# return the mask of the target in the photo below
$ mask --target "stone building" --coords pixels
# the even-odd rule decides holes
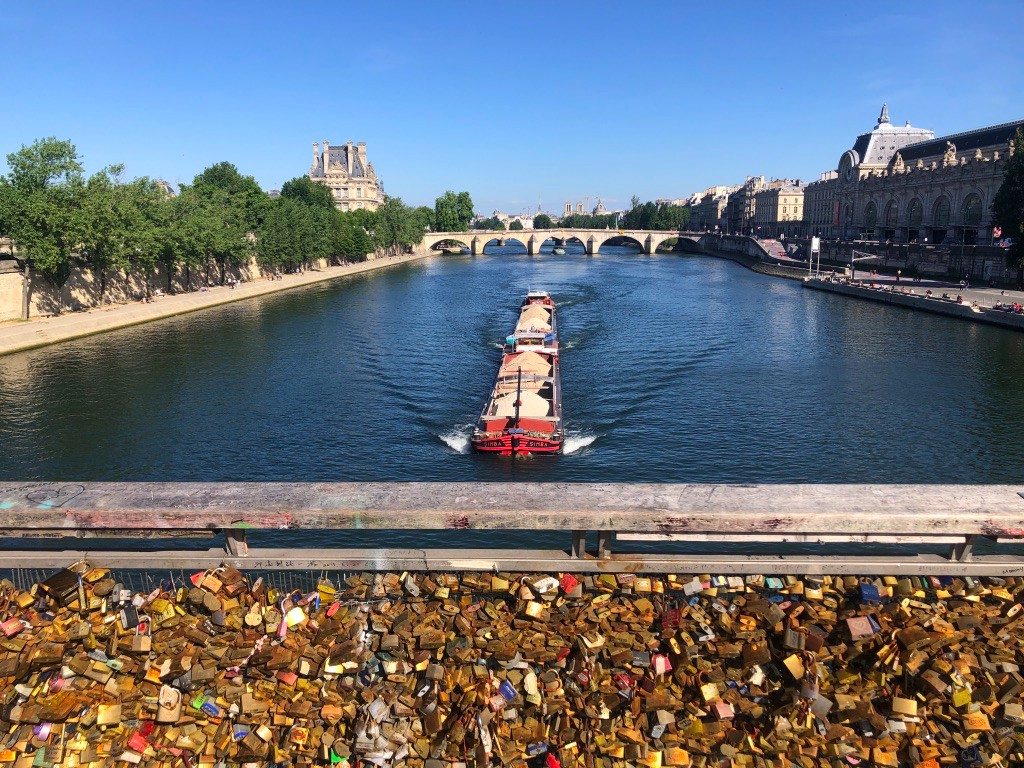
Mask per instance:
[[[899,243],[914,242],[940,244],[984,245],[992,242],[992,201],[1002,181],[1006,158],[1016,131],[1024,125],[1024,119],[935,138],[931,130],[891,126],[885,105],[873,131],[859,136],[853,147],[840,156],[834,206],[838,204],[839,220],[835,234],[847,238]]]
[[[836,171],[829,171],[821,174],[818,180],[808,183],[804,190],[803,218],[805,234],[810,237],[815,235],[829,238],[837,236],[839,221],[839,209],[836,203],[836,190],[838,183],[838,175]]]
[[[715,231],[724,226],[723,219],[727,209],[729,195],[739,188],[735,186],[717,185],[694,195],[699,198],[697,202],[691,206],[691,213],[688,228],[695,231]]]
[[[375,211],[383,201],[383,185],[377,177],[372,163],[367,162],[365,141],[355,144],[351,141],[342,146],[332,146],[325,140],[321,149],[315,141],[313,145],[313,160],[308,178],[331,188],[337,209],[344,211],[363,209]]]
[[[748,176],[745,182],[728,196],[726,212],[726,223],[725,232],[732,234],[749,234],[752,230],[753,222],[756,206],[755,194],[768,186],[763,175],[761,176]]]
[[[755,193],[755,208],[752,222],[756,234],[762,237],[799,236],[803,235],[803,213],[804,185],[801,181],[773,180],[763,189]]]

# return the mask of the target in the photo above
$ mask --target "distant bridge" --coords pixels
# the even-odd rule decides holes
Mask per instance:
[[[549,240],[576,241],[584,246],[587,254],[595,255],[603,244],[614,238],[627,238],[633,240],[645,254],[653,254],[660,245],[668,240],[682,238],[698,243],[703,234],[698,232],[673,231],[586,229],[525,229],[521,230],[472,230],[464,232],[433,232],[425,235],[422,244],[429,249],[433,249],[439,244],[446,241],[454,241],[469,249],[473,255],[483,254],[486,245],[496,240],[504,241],[515,240],[524,245],[529,255],[537,255],[542,245]]]

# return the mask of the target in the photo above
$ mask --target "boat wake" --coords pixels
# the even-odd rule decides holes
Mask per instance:
[[[571,435],[567,434],[563,446],[563,454],[568,455],[578,452],[594,443],[597,439],[599,435],[591,434],[579,434]]]
[[[460,454],[470,454],[470,436],[474,425],[461,425],[437,436],[451,449]]]

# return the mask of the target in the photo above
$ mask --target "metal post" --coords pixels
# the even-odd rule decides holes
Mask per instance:
[[[599,559],[607,559],[611,554],[611,547],[614,535],[614,531],[603,530],[598,532],[598,550],[597,555]]]

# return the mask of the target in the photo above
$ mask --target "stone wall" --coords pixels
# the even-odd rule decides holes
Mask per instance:
[[[53,315],[63,306],[63,311],[80,311],[100,306],[100,284],[98,275],[90,270],[76,267],[65,285],[59,290],[33,269],[30,276],[30,317]],[[107,271],[103,306],[141,301],[147,294],[146,277],[138,272],[127,273]],[[204,270],[192,269],[187,276],[184,270],[177,270],[169,282],[166,271],[161,267],[154,271],[149,280],[150,289],[166,292],[198,291],[204,284],[220,284],[219,269],[211,269],[208,277]],[[21,319],[23,276],[20,272],[0,270],[0,321]],[[226,270],[224,277],[244,281],[259,279],[265,275],[253,259],[247,264]],[[328,265],[321,259],[313,268],[321,269]]]
[[[0,270],[0,322],[19,319],[21,315],[21,305],[22,299],[23,277],[21,273],[13,271],[4,272]]]

